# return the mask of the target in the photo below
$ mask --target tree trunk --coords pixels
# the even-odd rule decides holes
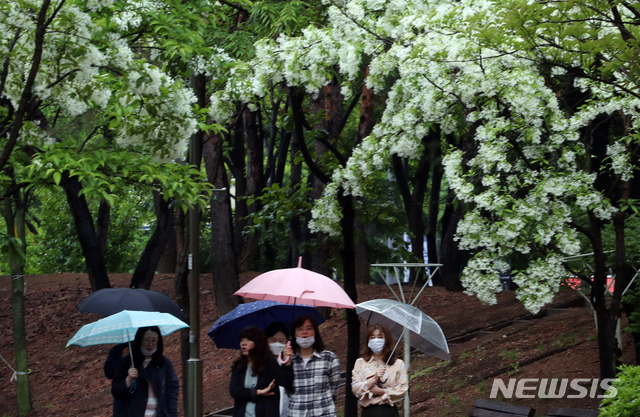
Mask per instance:
[[[97,225],[96,230],[102,252],[106,258],[107,253],[108,241],[108,232],[110,221],[111,208],[107,201],[102,200],[99,205],[97,217]]]
[[[174,219],[170,205],[159,192],[154,191],[153,195],[156,214],[156,226],[154,231],[147,243],[134,272],[130,284],[130,288],[138,288],[149,289],[153,279],[159,262],[164,251],[174,226]]]
[[[11,304],[13,323],[13,343],[16,367],[16,385],[18,416],[23,417],[28,415],[32,408],[27,350],[24,309],[24,265],[26,253],[26,235],[25,210],[20,193],[16,192],[11,199],[5,199],[4,210],[8,236],[15,240],[19,240],[20,253],[9,254],[9,264],[12,277],[11,294]],[[12,207],[12,200],[15,204],[15,219]]]
[[[289,188],[296,189],[302,181],[302,163],[298,160],[297,155],[303,150],[304,133],[302,117],[303,110],[302,105],[302,94],[290,88],[289,98],[290,102],[290,106],[294,115],[294,130],[292,134],[290,157],[290,163]],[[303,231],[302,219],[294,217],[290,220],[289,231],[290,244],[286,262],[291,267],[297,265],[297,260],[300,255],[299,249],[303,241]]]
[[[618,351],[616,341],[616,336],[618,317],[613,317],[601,301],[594,304],[594,309],[596,313],[597,331],[597,337],[599,353],[600,373],[600,378],[614,378],[616,374],[616,368],[618,360]]]
[[[463,287],[460,278],[460,274],[466,263],[467,254],[459,250],[457,243],[454,239],[457,226],[462,216],[463,211],[461,202],[454,203],[454,196],[450,193],[447,199],[442,219],[442,226],[443,228],[441,241],[440,262],[443,266],[439,270],[440,279],[445,288],[449,291],[462,291]]]
[[[99,238],[93,223],[92,216],[86,200],[84,196],[79,194],[82,186],[76,177],[70,177],[63,181],[61,184],[65,192],[72,216],[74,220],[79,240],[85,260],[88,275],[92,291],[111,287],[105,265],[104,254],[102,251]]]
[[[270,94],[271,98],[271,117],[270,115],[268,130],[269,134],[268,143],[265,139],[266,166],[264,172],[264,179],[266,186],[270,186],[274,183],[276,168],[278,151],[277,150],[277,139],[279,131],[278,126],[278,116],[280,113],[280,100],[274,100],[275,94],[273,94],[274,91],[273,84],[270,89],[272,94]]]
[[[423,215],[423,209],[430,168],[428,161],[429,155],[423,154],[419,159],[415,174],[410,180],[409,173],[408,160],[401,158],[396,155],[392,155],[392,163],[397,182],[403,202],[407,219],[411,245],[412,262],[422,263],[425,231],[425,227]],[[411,268],[410,272],[412,281],[419,279],[424,280],[424,274],[422,269]],[[423,143],[427,142],[425,137]]]
[[[177,255],[176,238],[175,227],[168,231],[170,235],[168,239],[163,253],[158,264],[158,273],[175,273],[177,266]]]
[[[242,247],[244,243],[243,231],[245,226],[248,212],[245,196],[247,196],[246,157],[244,135],[244,128],[243,119],[240,119],[235,125],[231,135],[225,135],[225,140],[231,141],[230,161],[229,168],[231,175],[235,180],[234,185],[235,205],[232,213],[233,217],[233,249],[235,253],[234,258],[239,258],[242,252]],[[220,163],[224,163],[221,156]],[[219,151],[222,152],[222,147]]]
[[[260,196],[264,187],[264,179],[263,175],[264,163],[264,150],[257,120],[257,113],[245,109],[242,115],[247,153],[246,178],[246,197],[252,198],[256,198]],[[254,232],[249,234],[241,233],[243,240],[242,248],[238,265],[239,270],[251,270],[259,254],[259,241],[260,237],[258,233]],[[252,216],[260,210],[261,206],[256,199],[252,204],[247,204],[246,209],[246,222],[245,227],[253,225]]]
[[[360,114],[358,130],[358,142],[359,142],[370,134],[375,124],[374,112],[375,104],[375,95],[373,90],[366,87],[366,82],[363,83],[361,104],[360,109]],[[365,81],[368,76],[369,72],[368,66],[365,75]]]
[[[357,294],[355,278],[356,274],[354,237],[354,221],[355,217],[353,205],[353,196],[344,196],[341,189],[338,196],[343,216],[340,222],[342,230],[343,244],[341,254],[343,268],[344,286],[345,291],[354,303],[357,303]],[[357,399],[348,388],[351,387],[352,371],[355,363],[359,356],[360,321],[354,309],[346,309],[347,321],[348,341],[347,360],[346,367],[347,373],[346,377],[345,408],[345,417],[357,417],[358,409]]]
[[[355,235],[356,271],[356,282],[362,284],[369,284],[371,279],[369,262],[367,254],[367,246],[365,225],[357,218],[355,222],[356,237]],[[374,113],[376,97],[374,91],[366,86],[366,82],[364,82],[362,88],[357,142],[359,143],[372,132],[375,123]],[[368,66],[365,73],[365,81],[369,73]]]
[[[203,146],[203,156],[208,179],[216,188],[211,202],[212,252],[211,256],[212,276],[215,297],[218,315],[222,315],[230,311],[238,305],[241,298],[232,294],[239,289],[239,280],[233,242],[234,241],[229,184],[222,158],[222,146],[223,138],[212,134]]]
[[[439,251],[437,237],[439,211],[440,209],[440,196],[442,184],[443,172],[440,142],[434,148],[434,162],[432,171],[430,193],[428,207],[428,217],[426,229],[426,237],[429,263],[440,263]],[[432,278],[434,285],[441,285],[440,276],[438,273]]]
[[[367,248],[365,225],[356,217],[354,220],[355,224],[354,226],[355,232],[354,252],[355,262],[355,274],[356,272],[355,281],[359,284],[370,284],[371,279],[369,262]]]
[[[341,96],[332,90],[336,87],[332,85],[322,88],[319,92],[311,101],[312,111],[314,115],[314,121],[313,130],[321,132],[329,132],[329,141],[333,143],[335,132],[335,125],[334,118],[342,114],[341,108],[341,103],[335,103],[336,99],[341,101]],[[312,258],[310,264],[312,270],[326,276],[332,276],[333,272],[328,263],[332,249],[333,241],[326,233],[320,232],[312,234],[307,226],[312,217],[309,212],[305,219],[305,227],[301,235],[301,239],[305,239],[305,236],[309,236],[309,239],[314,239],[315,253],[312,254]],[[311,193],[311,198],[315,201],[321,197],[325,187],[325,183],[316,176],[312,176],[310,180],[312,188]],[[321,140],[314,140],[313,145],[317,160],[321,158],[328,150],[327,146]]]

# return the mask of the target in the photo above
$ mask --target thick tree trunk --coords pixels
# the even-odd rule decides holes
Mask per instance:
[[[263,175],[264,163],[264,149],[257,119],[257,113],[245,109],[243,113],[243,122],[247,155],[246,175],[247,179],[246,184],[246,197],[259,197],[262,193],[264,186],[264,179]],[[257,232],[249,234],[241,233],[243,240],[242,248],[238,265],[239,270],[251,270],[259,254],[259,235]],[[246,205],[246,222],[245,227],[253,225],[252,216],[260,210],[261,206],[255,199],[254,202]]]
[[[341,100],[341,96],[332,90],[336,87],[331,85],[319,90],[318,94],[312,99],[311,104],[315,122],[313,127],[315,131],[329,132],[329,136],[328,141],[333,143],[335,132],[335,125],[334,118],[342,114],[341,107],[341,103],[336,103],[335,100]],[[310,212],[305,219],[305,226],[301,239],[305,239],[307,235],[309,239],[314,239],[316,251],[312,254],[311,265],[312,270],[326,276],[333,276],[333,271],[328,267],[328,263],[332,249],[333,242],[327,234],[321,232],[312,234],[306,226],[311,219]],[[311,197],[314,201],[321,197],[325,187],[325,183],[316,176],[312,176],[311,181],[312,188]],[[319,140],[315,140],[313,145],[317,160],[321,158],[328,150],[326,144]]]
[[[410,180],[409,175],[408,161],[399,157],[396,155],[392,156],[392,163],[397,182],[403,202],[407,219],[411,245],[412,262],[423,263],[423,253],[425,229],[423,210],[430,167],[428,161],[429,155],[423,154],[418,162],[415,173]],[[410,272],[412,281],[418,280],[424,280],[425,276],[424,272],[413,267]],[[423,143],[427,142],[425,137]]]
[[[357,302],[357,294],[355,277],[356,273],[354,237],[354,223],[355,217],[353,205],[353,196],[344,196],[340,190],[339,200],[343,215],[341,221],[343,244],[341,254],[343,268],[344,286],[345,291],[355,304]],[[348,341],[347,359],[346,368],[347,372],[346,381],[346,387],[351,387],[352,371],[355,363],[359,356],[360,334],[360,321],[356,313],[353,309],[346,309],[347,319]],[[357,398],[353,396],[349,389],[346,389],[345,396],[345,417],[357,417],[358,407]]]
[[[239,304],[240,298],[232,294],[239,289],[239,279],[233,244],[234,237],[233,230],[229,184],[222,158],[222,137],[212,135],[205,143],[203,149],[203,156],[208,179],[216,188],[211,203],[212,245],[211,263],[212,269],[212,277],[218,314],[222,315],[230,311]]]
[[[302,106],[302,93],[296,92],[290,90],[289,98],[290,102],[290,106],[294,114],[294,128],[291,141],[289,187],[295,190],[302,181],[302,165],[297,156],[303,150],[304,133],[302,115],[303,111]],[[291,219],[289,226],[289,250],[286,261],[287,265],[292,267],[297,265],[297,260],[300,255],[299,249],[303,241],[303,227],[302,223],[305,219],[295,218]]]
[[[365,225],[356,217],[354,221],[355,240],[354,244],[355,270],[356,275],[355,278],[356,283],[361,284],[369,284],[371,279],[370,268],[368,256]]]
[[[599,352],[600,374],[600,378],[614,378],[617,372],[618,359],[620,353],[617,346],[616,339],[617,326],[619,318],[613,315],[604,304],[604,293],[603,297],[597,297],[603,300],[596,300],[593,306],[596,314],[597,330],[597,340]],[[601,291],[594,287],[594,292],[602,292],[607,290]],[[603,284],[602,288],[605,288]]]
[[[366,83],[363,83],[361,104],[360,109],[360,115],[358,129],[358,140],[359,142],[371,133],[375,123],[374,113],[375,103],[375,95],[372,89],[367,88]],[[365,78],[369,75],[369,71],[367,67]]]
[[[169,230],[170,235],[168,239],[163,253],[158,264],[158,272],[167,274],[171,273],[175,273],[177,265],[177,252],[176,241],[175,226],[174,229]]]
[[[154,231],[147,243],[134,272],[130,284],[130,288],[140,288],[149,289],[155,274],[158,265],[174,226],[174,219],[170,205],[159,192],[154,191],[153,195],[156,214],[156,226]]]
[[[593,252],[593,277],[591,293],[591,302],[596,315],[597,331],[601,378],[611,378],[615,377],[619,352],[617,352],[616,336],[617,326],[620,315],[620,305],[613,300],[608,301],[606,283],[608,272],[606,256],[603,244],[602,236],[603,222],[589,211],[590,230],[588,234]],[[622,291],[619,285],[614,291]],[[621,297],[619,293],[617,298]]]
[[[357,218],[355,224],[356,235],[355,236],[356,282],[362,284],[369,284],[371,279],[370,269],[367,249],[367,245],[365,225]],[[366,81],[362,88],[358,129],[358,137],[357,142],[359,143],[372,132],[376,120],[374,116],[375,104],[376,97],[374,91],[366,86]],[[365,73],[365,81],[369,73],[368,66]]]
[[[439,211],[440,209],[440,194],[442,185],[443,171],[441,155],[441,147],[439,141],[436,147],[434,143],[434,161],[431,178],[430,192],[428,207],[428,217],[426,229],[426,237],[429,263],[440,263],[439,251],[437,237]],[[434,285],[441,285],[440,277],[437,273],[432,279]]]
[[[235,179],[234,186],[234,194],[235,196],[233,213],[233,249],[235,253],[234,257],[239,259],[244,241],[243,232],[246,222],[248,212],[246,199],[243,197],[247,196],[246,157],[244,134],[244,125],[241,118],[235,125],[233,131],[230,135],[225,136],[225,140],[229,140],[231,145],[229,170],[231,171],[231,176]],[[222,163],[222,156],[220,156],[220,163]]]
[[[105,201],[101,201],[99,205],[97,217],[96,228],[97,235],[100,243],[101,250],[105,257],[107,256],[108,238],[108,233],[110,221],[111,208],[109,204]]]
[[[462,270],[466,264],[468,254],[459,250],[457,243],[454,239],[456,230],[463,213],[463,208],[459,201],[457,207],[454,202],[454,196],[450,194],[446,203],[442,219],[442,223],[443,227],[440,256],[440,263],[444,265],[439,269],[439,274],[441,282],[448,291],[462,291],[463,287],[460,279],[460,275]]]
[[[86,200],[84,196],[79,194],[82,186],[76,177],[71,177],[60,183],[65,191],[70,210],[75,223],[77,233],[84,257],[88,275],[92,291],[110,287],[109,279],[99,238],[93,223],[92,216]]]
[[[26,234],[25,209],[20,194],[16,193],[11,199],[5,199],[4,206],[4,215],[6,222],[8,236],[21,241],[20,248],[23,254],[9,254],[9,264],[12,278],[11,291],[11,304],[13,323],[13,344],[16,369],[17,416],[22,417],[27,416],[32,408],[27,350],[27,344],[25,326],[24,303],[25,299],[24,292],[24,267],[26,252],[25,238]],[[12,200],[15,204],[15,214],[12,208]]]

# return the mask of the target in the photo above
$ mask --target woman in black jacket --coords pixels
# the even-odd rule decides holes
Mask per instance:
[[[163,355],[163,345],[162,338],[159,328],[155,326],[139,328],[131,345],[131,354],[122,359],[112,381],[112,394],[114,398],[114,417],[143,417],[147,413],[156,417],[178,417],[177,411],[179,390],[178,379],[170,360]],[[131,356],[133,356],[133,368]]]
[[[291,390],[293,385],[293,371],[290,365],[291,347],[286,348],[284,354],[284,360],[279,363],[271,352],[265,334],[260,328],[252,326],[244,329],[239,335],[241,350],[240,356],[234,362],[231,369],[230,393],[234,400],[234,417],[278,417],[280,397],[278,386],[279,385]]]

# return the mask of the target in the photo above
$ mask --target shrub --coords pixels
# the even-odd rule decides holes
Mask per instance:
[[[612,384],[612,388],[606,394],[616,394],[611,398],[605,398],[602,403],[601,408],[600,417],[635,417],[640,416],[640,398],[637,393],[640,392],[640,366],[634,366],[622,365],[616,379]],[[617,394],[613,391],[617,389]]]

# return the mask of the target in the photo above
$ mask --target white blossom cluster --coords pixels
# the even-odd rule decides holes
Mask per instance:
[[[637,88],[633,58],[621,57],[610,71],[608,84],[589,74],[594,63],[588,45],[602,47],[601,57],[612,58],[625,47],[615,26],[604,24],[608,9],[599,10],[593,2],[539,2],[516,0],[392,0],[328,0],[328,26],[307,28],[301,36],[264,40],[256,45],[256,58],[248,63],[226,62],[210,64],[228,77],[212,97],[211,116],[220,123],[234,116],[234,101],[249,102],[266,94],[271,86],[281,83],[315,92],[329,81],[331,72],[337,69],[345,80],[342,93],[348,98],[349,84],[363,70],[362,63],[368,63],[366,85],[385,99],[383,114],[371,133],[353,153],[344,168],[334,171],[332,180],[312,211],[312,229],[337,234],[341,217],[336,196],[340,190],[356,196],[364,193],[368,176],[388,166],[391,154],[414,159],[423,152],[421,140],[434,129],[472,141],[474,153],[450,149],[444,160],[446,179],[458,198],[471,208],[458,227],[457,238],[461,247],[476,253],[463,273],[466,289],[488,302],[495,301],[495,292],[499,291],[498,268],[513,253],[530,258],[529,266],[513,275],[520,288],[518,296],[531,311],[537,311],[552,297],[565,273],[560,258],[582,252],[573,217],[589,211],[606,222],[618,209],[594,187],[596,174],[584,170],[585,151],[579,133],[600,115],[625,114],[631,126],[637,125],[640,102],[627,92]],[[631,181],[635,168],[625,146],[637,133],[632,126],[629,136],[607,146],[610,171],[624,181]],[[564,82],[571,67],[582,68],[584,76],[574,76],[572,88],[591,94],[572,115],[559,102],[552,84]],[[546,39],[534,50],[530,47],[533,40]],[[555,63],[545,70],[538,62]]]
[[[75,117],[91,112],[104,118],[104,124],[108,124],[119,143],[145,147],[159,158],[169,161],[183,156],[189,137],[195,130],[196,122],[192,109],[195,98],[191,91],[157,67],[148,63],[134,52],[124,34],[104,25],[107,15],[123,30],[131,29],[143,19],[143,14],[163,7],[160,1],[143,0],[130,2],[115,15],[110,15],[113,1],[106,0],[76,1],[65,2],[47,27],[33,92],[45,107],[62,116]],[[0,6],[0,53],[8,58],[8,71],[6,84],[0,94],[16,108],[23,93],[24,82],[33,64],[36,22],[33,10],[39,10],[41,1],[3,2]],[[24,129],[21,136],[24,141],[41,141],[47,134],[34,134],[33,129]],[[55,9],[52,5],[48,11],[49,17]]]

